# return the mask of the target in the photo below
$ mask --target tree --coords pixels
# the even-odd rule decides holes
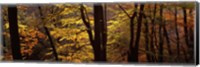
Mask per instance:
[[[143,12],[143,15],[146,20],[144,24],[145,28],[145,33],[144,31],[145,35],[145,43],[146,41],[145,46],[146,53],[147,61],[149,62],[153,61],[151,59],[151,57],[149,53],[150,49],[149,48],[149,44],[150,46],[149,42],[150,38],[149,40],[149,25],[148,27],[149,23],[148,25],[148,20],[145,14]]]
[[[168,51],[169,54],[172,55],[171,46],[171,44],[168,33],[166,26],[166,21],[163,21],[163,32],[166,39],[166,40]],[[161,20],[161,22],[162,22],[162,21]]]
[[[176,41],[177,47],[177,60],[179,63],[180,50],[180,48],[179,41],[180,43],[179,39],[180,41],[179,35],[177,22],[177,7],[175,5],[175,15],[174,13],[175,19],[174,18],[175,22],[175,25],[176,37],[177,35],[176,39],[177,43]]]
[[[194,42],[192,36],[191,38],[188,31],[188,21],[187,17],[188,19],[187,10],[186,6],[182,6],[183,14],[184,30],[185,35],[184,33],[185,39],[186,45],[187,45],[190,56],[189,54],[189,58],[188,57],[184,59],[188,60],[190,58],[190,59],[194,59],[194,55],[193,57],[194,53],[193,50],[194,46],[193,43],[189,43],[191,42],[189,41]],[[190,41],[189,36],[191,39]],[[191,30],[190,30],[191,32],[193,31]],[[193,34],[190,35],[193,36]],[[190,61],[185,61],[188,62]]]
[[[144,11],[143,13],[144,8],[144,4],[141,4],[140,6],[139,15],[137,19],[137,24],[138,22],[137,26],[137,30],[136,33],[137,31],[136,35],[135,44],[133,51],[133,55],[132,58],[133,56],[132,62],[138,62],[138,57],[139,45],[141,32],[142,22],[143,15]]]
[[[53,42],[52,38],[48,29],[44,24],[43,26],[43,27],[47,36],[48,36],[50,43],[50,44],[52,48],[53,53],[56,61],[58,61],[58,55],[55,47]],[[38,7],[41,18],[42,22],[44,23],[44,17],[42,13],[41,7],[40,6]]]
[[[105,24],[105,20],[104,15],[103,6],[100,4],[95,4],[94,7],[94,25],[95,39],[95,45],[94,46],[96,50],[95,51],[95,57],[96,55],[95,60],[100,61],[106,61],[105,52],[103,49],[105,49],[106,43],[103,42],[103,40],[107,38],[104,38],[107,36],[105,35],[106,33],[104,29],[105,29],[104,24]]]
[[[94,33],[95,33],[93,38],[93,36],[92,31],[89,20],[87,17],[86,19],[87,15],[85,14],[86,12],[84,9],[84,7],[81,3],[81,9],[80,7],[81,15],[83,22],[87,28],[87,32],[89,36],[90,41],[93,48],[94,54],[94,61],[100,62],[105,61],[106,61],[106,49],[107,35],[106,28],[107,24],[106,26],[105,15],[104,9],[102,5],[103,4],[95,4],[94,7]]]
[[[163,20],[163,5],[161,3],[160,8],[160,19],[159,23],[160,21],[159,26],[159,56],[158,60],[159,62],[163,62],[163,38],[162,34]]]
[[[152,24],[151,28],[152,30],[151,31],[151,35],[149,36],[153,39],[150,40],[150,46],[151,50],[150,48],[151,52],[153,52],[155,55],[155,50],[154,45],[155,45],[157,41],[156,40],[157,40],[155,30],[155,21],[156,11],[157,7],[156,9],[156,4],[154,4],[153,17],[151,20],[151,26]],[[152,62],[156,61],[156,60],[155,56],[151,56]],[[154,41],[154,37],[155,38],[155,44]]]
[[[22,60],[22,56],[20,50],[20,43],[19,36],[18,27],[17,12],[17,7],[15,6],[9,6],[8,9],[8,15],[9,23],[10,37],[11,41],[12,55],[14,60]]]

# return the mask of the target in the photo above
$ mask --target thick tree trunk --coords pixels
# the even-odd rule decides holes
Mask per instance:
[[[134,50],[132,58],[133,56],[133,62],[138,62],[138,53],[139,49],[138,51],[139,47],[140,37],[141,33],[142,21],[143,16],[144,4],[142,4],[140,5],[139,16],[137,20],[138,24],[137,27],[137,31],[136,36]]]
[[[17,12],[17,7],[15,6],[9,6],[8,9],[8,14],[9,24],[10,36],[11,42],[12,54],[14,62],[16,60],[22,60],[22,56],[20,50],[20,42],[18,28]]]
[[[104,52],[106,52],[102,49],[105,49],[106,43],[104,42],[101,42],[106,39],[106,33],[104,27],[105,29],[104,25],[105,27],[104,23],[105,24],[104,12],[102,4],[95,4],[94,7],[94,23],[95,21],[94,25],[95,39],[95,43],[94,48],[96,49],[95,52],[95,61],[106,61],[106,57]],[[104,43],[104,45],[102,44]]]

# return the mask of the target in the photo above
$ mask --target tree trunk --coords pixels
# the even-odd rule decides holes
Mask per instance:
[[[10,36],[11,42],[12,54],[14,62],[16,60],[22,60],[22,57],[20,49],[20,42],[18,28],[18,24],[17,20],[18,22],[17,17],[17,7],[15,6],[9,6],[8,9],[8,14],[9,24]]]
[[[50,43],[50,45],[52,48],[53,53],[56,61],[58,61],[58,55],[55,47],[52,39],[49,31],[47,27],[44,27],[45,31],[45,32],[47,35],[49,39]]]
[[[146,51],[149,51],[147,52],[146,53],[147,60],[148,62],[152,61],[151,58],[150,54],[148,52],[150,51],[149,46],[149,32],[148,19],[147,21],[146,16],[144,17],[146,20],[145,24],[144,22],[145,29],[145,33],[144,31],[145,35],[145,40],[146,44],[145,47]]]
[[[133,54],[134,50],[133,46],[134,44],[134,20],[137,14],[137,12],[135,11],[130,18],[130,40],[129,47],[128,60],[129,62],[133,62],[133,56],[134,52]],[[137,9],[137,3],[135,6],[135,9]]]
[[[102,29],[102,54],[103,52],[102,57],[105,62],[106,60],[106,51],[107,37],[107,15],[105,14],[107,14],[106,10],[107,8],[105,3],[104,6],[103,13],[104,11],[103,16],[104,14],[103,18]]]
[[[183,12],[184,26],[185,38],[186,46],[187,44],[189,54],[190,54],[188,59],[192,60],[193,62],[194,58],[194,54],[193,49],[194,51],[193,47],[194,49],[194,45],[192,44],[194,41],[191,43],[189,42],[192,40],[189,40],[189,36],[187,24],[187,19],[188,15],[187,17],[186,7],[183,7]]]
[[[140,39],[141,31],[142,24],[143,12],[144,8],[144,4],[141,4],[140,6],[139,17],[137,19],[138,24],[137,27],[137,31],[136,36],[134,49],[133,54],[132,58],[133,56],[133,62],[138,62],[138,52]]]
[[[152,39],[150,40],[150,48],[151,48],[151,52],[153,52],[155,54],[156,52],[155,52],[154,44],[156,44],[156,42],[154,43],[154,34],[155,34],[155,15],[156,15],[156,9],[158,9],[156,8],[156,4],[154,5],[154,11],[153,11],[153,19],[151,20],[152,23],[151,24],[152,25],[151,29],[153,30],[151,31],[151,36],[150,36]],[[151,56],[151,60],[152,60],[152,62],[155,62],[156,61],[156,57],[155,56]],[[156,40],[156,38],[155,39]],[[156,37],[156,36],[155,36]]]
[[[163,19],[163,5],[160,5],[160,18],[159,31],[159,56],[158,59],[159,57],[158,61],[160,62],[163,62],[163,42],[162,31],[163,21],[162,17]]]
[[[105,32],[105,28],[107,27],[103,27],[106,25],[104,25],[105,23],[104,12],[102,4],[95,4],[94,7],[94,23],[95,21],[94,25],[95,39],[95,46],[94,44],[95,52],[95,61],[106,61],[105,50],[102,49],[105,49],[106,43],[101,41],[107,40],[106,39],[106,33],[108,32]]]
[[[178,29],[177,18],[177,7],[175,7],[175,28],[177,39],[176,37],[177,50],[177,62],[179,62],[180,52],[180,44],[179,46],[180,41]]]
[[[89,38],[91,44],[94,49],[94,41],[92,31],[92,29],[90,25],[89,19],[88,17],[86,21],[86,13],[85,15],[86,11],[84,8],[83,4],[79,5],[81,6],[80,10],[81,14],[81,18],[83,22],[87,29],[87,31]],[[85,13],[84,14],[84,12],[85,12]],[[87,22],[87,20],[88,20],[88,21]]]
[[[167,48],[169,55],[173,55],[171,50],[171,46],[170,43],[171,45],[168,34],[166,27],[166,22],[164,20],[163,25],[163,27],[164,35],[166,39],[167,46],[168,50]]]
[[[53,53],[56,61],[58,61],[58,55],[55,47],[52,39],[49,31],[47,27],[45,25],[43,26],[45,31],[45,32],[49,39],[51,48],[52,48]],[[38,7],[41,19],[43,23],[45,23],[43,14],[42,13],[41,7],[40,6]]]

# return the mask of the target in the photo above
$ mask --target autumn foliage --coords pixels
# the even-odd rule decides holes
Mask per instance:
[[[17,20],[15,21],[8,20],[14,17],[9,17],[11,13],[7,10],[12,6],[8,5],[3,5],[2,8],[3,32],[3,61],[11,61],[15,60],[12,50],[15,43],[11,40],[14,36],[11,37],[12,33],[10,33],[11,29],[10,25],[17,21],[18,29],[19,37],[20,47],[21,61],[25,60],[32,61],[50,61],[83,63],[101,62],[106,63],[129,63],[133,62],[146,63],[194,63],[194,45],[195,9],[195,3],[191,2],[192,3],[181,3],[97,3],[99,4],[91,3],[86,3],[80,4],[76,3],[72,4],[44,4],[36,5],[26,4],[21,4],[14,6],[17,10]]]

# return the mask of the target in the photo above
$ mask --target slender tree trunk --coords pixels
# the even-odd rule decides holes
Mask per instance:
[[[47,27],[44,27],[45,31],[45,32],[47,35],[49,39],[51,47],[52,47],[53,53],[55,57],[55,60],[58,61],[58,55],[55,47],[52,39],[49,31]]]
[[[145,47],[146,51],[149,51],[150,51],[149,46],[149,32],[148,19],[147,21],[146,16],[144,17],[146,20],[145,24],[144,22],[145,29],[145,33],[144,31],[145,35],[145,39],[146,45]],[[147,52],[146,52],[147,62],[153,61],[151,59],[151,58],[150,54]]]
[[[187,21],[187,14],[186,9],[187,8],[183,7],[183,16],[184,14],[183,18],[184,22],[184,26],[185,38],[186,45],[189,47],[190,46],[189,43],[189,39],[188,41],[189,37],[188,39],[188,34]]]
[[[137,20],[138,24],[137,27],[137,31],[136,36],[134,50],[132,58],[133,56],[133,62],[138,62],[138,52],[140,39],[141,31],[142,24],[143,12],[144,8],[144,4],[141,4],[140,7],[139,16]]]
[[[106,51],[107,37],[107,14],[106,16],[107,12],[106,11],[107,7],[106,9],[106,4],[104,4],[103,14],[104,16],[103,17],[102,30],[102,54],[103,52],[102,57],[105,62],[106,60]]]
[[[6,42],[4,34],[2,39],[3,41],[3,47],[6,47]]]
[[[192,39],[193,40],[189,40],[189,36],[190,36],[188,32],[187,21],[187,19],[188,15],[187,17],[186,7],[183,7],[183,13],[184,17],[183,15],[184,22],[184,26],[185,38],[186,46],[187,44],[189,54],[190,54],[188,59],[192,60],[193,62],[194,58],[194,51],[193,53],[194,43],[193,45],[194,40]],[[192,41],[191,43],[189,42]],[[189,60],[188,62],[190,62]],[[193,35],[193,34],[192,33],[192,35]]]
[[[53,53],[56,61],[58,61],[58,55],[55,47],[52,39],[49,31],[47,27],[45,25],[43,26],[45,31],[45,32],[49,39],[51,48],[52,48]],[[38,7],[41,18],[41,19],[44,24],[44,17],[42,13],[41,7],[40,6]]]
[[[164,35],[166,39],[167,46],[169,55],[173,55],[171,49],[171,44],[170,46],[171,43],[169,39],[168,33],[166,27],[166,22],[164,20],[163,25],[163,27]]]
[[[186,49],[182,46],[180,46],[183,52],[185,61],[187,64],[189,61],[187,57],[187,54]]]
[[[128,60],[129,62],[133,62],[133,56],[134,52],[133,54],[134,50],[133,46],[134,44],[134,20],[137,14],[137,12],[135,11],[130,18],[130,37],[129,50],[130,52],[128,54]],[[137,3],[135,6],[135,9],[137,9]]]
[[[89,18],[85,18],[87,17],[86,14],[87,13],[85,9],[84,8],[83,4],[79,5],[81,6],[80,10],[81,14],[81,18],[87,29],[87,31],[89,38],[91,44],[94,49],[94,41],[92,31],[92,29],[90,25]],[[87,19],[87,20],[86,21],[86,19]]]
[[[93,48],[94,57],[94,61],[99,61],[101,60],[97,58],[100,58],[100,52],[99,54],[100,48],[100,46],[97,46],[96,42],[95,44],[95,40],[92,33],[92,29],[90,25],[89,18],[88,19],[86,15],[86,13],[87,13],[85,8],[84,8],[83,4],[79,5],[81,6],[80,10],[81,14],[81,17],[83,22],[87,28],[87,32],[89,37],[90,42]],[[87,18],[87,20],[85,19]]]
[[[179,46],[180,41],[178,29],[177,18],[177,7],[175,7],[175,27],[176,35],[177,39],[176,37],[177,50],[177,62],[179,62],[180,52],[180,44]]]
[[[18,28],[18,24],[17,20],[18,22],[17,17],[17,7],[15,6],[9,6],[8,9],[8,14],[9,24],[10,36],[11,42],[12,54],[14,62],[16,60],[22,60],[22,57],[20,49],[20,42]]]
[[[122,6],[118,5],[120,9],[122,9],[125,14],[127,15],[130,20],[130,27],[129,25],[130,29],[130,40],[129,47],[128,56],[128,60],[129,62],[133,62],[134,60],[134,56],[133,58],[134,52],[134,37],[135,39],[134,34],[134,20],[137,15],[137,11],[136,11],[138,6],[136,3],[135,6],[134,11],[135,9],[134,13],[130,16],[126,10],[125,12],[125,10]]]
[[[194,51],[194,44],[195,46],[194,41],[194,33],[193,28],[189,28],[189,41],[190,47],[189,52],[190,50],[189,54],[190,52],[190,61],[192,64],[195,60],[194,59],[194,54],[195,56]]]
[[[158,59],[159,57],[158,61],[160,62],[163,62],[163,41],[162,32],[163,20],[162,21],[163,15],[163,5],[160,5],[160,15],[161,19],[160,17],[159,31],[159,56]]]
[[[151,19],[152,24],[151,22],[152,27],[150,28],[152,29],[151,32],[151,36],[149,36],[153,39],[150,39],[150,47],[151,49],[150,48],[151,52],[154,52],[152,53],[156,54],[154,46],[155,43],[156,45],[156,41],[154,44],[154,40],[155,28],[155,19],[156,11],[157,7],[156,9],[156,3],[154,6],[153,17],[152,21]],[[153,62],[157,61],[156,60],[156,57],[155,56],[151,56],[152,63]],[[155,40],[156,40],[156,39],[155,38]]]

